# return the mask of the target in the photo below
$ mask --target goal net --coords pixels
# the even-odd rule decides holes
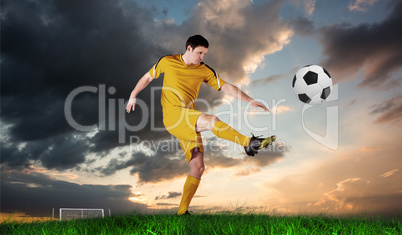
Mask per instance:
[[[104,209],[94,209],[76,208],[60,208],[59,211],[60,221],[64,220],[75,219],[91,218],[100,217],[104,218]]]

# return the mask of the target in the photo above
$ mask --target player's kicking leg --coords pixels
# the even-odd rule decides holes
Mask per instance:
[[[216,116],[203,113],[199,117],[197,121],[196,127],[196,131],[199,132],[210,130],[217,136],[224,139],[229,140],[240,145],[244,146],[246,151],[247,155],[252,156],[258,153],[259,149],[265,148],[272,144],[276,140],[276,136],[271,136],[267,138],[263,138],[252,136],[251,138],[243,135],[238,132],[230,126],[223,122],[219,120]]]

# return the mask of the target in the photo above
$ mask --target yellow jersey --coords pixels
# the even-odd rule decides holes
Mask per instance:
[[[194,109],[195,103],[198,96],[200,87],[203,82],[207,83],[214,88],[219,91],[226,82],[220,78],[219,74],[214,71],[211,67],[202,62],[194,65],[186,65],[181,54],[177,55],[163,56],[149,71],[151,76],[156,79],[164,72],[164,78],[161,96],[161,104],[163,108],[164,117],[168,111],[178,107]]]

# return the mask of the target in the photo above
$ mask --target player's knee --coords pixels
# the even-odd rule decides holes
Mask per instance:
[[[202,167],[201,169],[200,167],[199,174],[202,176],[204,172],[204,167]]]
[[[194,164],[190,165],[190,173],[197,178],[199,178],[203,175],[205,168],[204,164],[203,163],[201,164]]]
[[[221,120],[217,117],[213,115],[211,115],[210,123],[211,127],[211,130],[215,125],[216,123],[220,121]]]
[[[195,170],[198,176],[199,174],[200,178],[203,174],[205,169],[205,166],[204,165],[201,165],[197,166]]]
[[[205,167],[204,163],[200,164],[197,168],[199,174],[202,175],[204,173]]]

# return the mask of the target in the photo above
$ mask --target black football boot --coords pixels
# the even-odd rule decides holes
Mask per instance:
[[[272,144],[276,140],[276,136],[274,136],[274,135],[267,138],[265,138],[255,137],[253,134],[252,136],[249,144],[246,148],[245,146],[245,151],[247,155],[252,156],[253,156],[258,153],[258,151],[262,148],[267,147]]]

